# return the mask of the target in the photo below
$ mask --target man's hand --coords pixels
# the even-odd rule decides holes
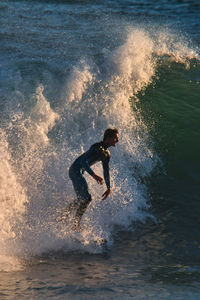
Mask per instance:
[[[104,183],[104,179],[101,177],[95,174],[92,176],[95,180],[96,180],[98,184],[103,185]]]
[[[108,189],[107,192],[106,190],[102,196],[103,197],[102,200],[104,200],[110,195],[111,191],[111,189]]]

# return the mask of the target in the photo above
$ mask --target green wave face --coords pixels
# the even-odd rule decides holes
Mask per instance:
[[[200,83],[199,79],[200,69],[199,65],[193,61],[189,70],[186,70],[184,66],[173,63],[158,70],[159,80],[154,84],[147,88],[145,95],[139,95],[140,102],[135,106],[140,112],[153,138],[155,148],[162,158],[167,168],[168,172],[175,176],[197,177],[200,169],[200,159],[199,161],[200,146]]]

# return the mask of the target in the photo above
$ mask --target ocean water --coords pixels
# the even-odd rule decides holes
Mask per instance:
[[[1,0],[0,5],[0,137],[0,299],[170,299],[177,300],[200,299],[200,203],[200,95],[200,22],[200,5],[198,0],[149,1],[107,0],[41,1],[33,0],[15,1]],[[120,138],[117,147],[111,149],[111,171],[112,194],[104,203],[100,199],[106,187],[98,187],[90,176],[86,176],[93,199],[82,220],[82,231],[78,235],[71,230],[69,219],[67,224],[58,220],[67,206],[75,197],[68,175],[68,169],[73,160],[95,142],[100,141],[107,126],[118,127]],[[102,167],[98,164],[93,167],[98,174],[102,176]],[[101,239],[107,239],[107,244],[101,244]]]

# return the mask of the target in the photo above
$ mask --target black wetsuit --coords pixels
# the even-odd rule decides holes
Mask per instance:
[[[90,166],[101,160],[103,167],[104,178],[108,189],[110,188],[110,179],[109,170],[110,152],[106,148],[103,142],[99,142],[92,145],[89,150],[77,158],[71,166],[69,170],[69,176],[72,181],[74,189],[77,195],[76,207],[78,207],[77,213],[77,217],[81,218],[91,200],[91,196],[88,190],[88,186],[86,181],[83,175],[85,170],[92,176],[94,173]]]

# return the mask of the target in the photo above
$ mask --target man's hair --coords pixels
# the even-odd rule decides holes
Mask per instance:
[[[118,135],[118,131],[117,128],[110,128],[106,129],[104,133],[104,137],[103,140],[107,139],[108,138],[113,138],[117,133]]]

